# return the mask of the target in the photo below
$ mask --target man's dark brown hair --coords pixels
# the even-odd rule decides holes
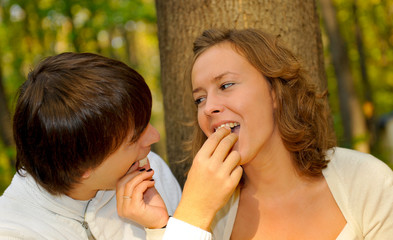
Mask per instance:
[[[152,99],[150,91],[142,76],[122,62],[94,54],[88,53],[65,53],[47,58],[29,73],[27,81],[20,88],[16,109],[13,120],[14,137],[17,145],[17,157],[16,168],[19,174],[29,173],[39,184],[52,194],[63,194],[68,192],[74,184],[78,183],[85,171],[101,164],[109,154],[115,151],[126,139],[129,134],[133,134],[131,141],[136,141],[149,122],[151,113]]]

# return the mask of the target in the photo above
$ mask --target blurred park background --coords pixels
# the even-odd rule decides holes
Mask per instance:
[[[165,133],[163,103],[160,82],[160,64],[157,34],[157,20],[154,0],[0,0],[0,181],[0,195],[8,185],[14,173],[15,148],[12,140],[11,123],[17,89],[23,82],[30,69],[39,61],[47,56],[69,51],[97,53],[123,61],[143,75],[152,91],[153,103],[152,124],[160,131],[162,141],[154,146],[154,150],[165,158]],[[324,5],[321,0],[319,5],[326,72],[328,81],[329,99],[337,138],[340,146],[357,149],[371,153],[392,166],[393,107],[393,0],[331,0],[335,11],[333,16],[322,13]],[[345,99],[346,93],[340,93],[340,83],[337,79],[340,64],[334,64],[334,45],[332,39],[332,34],[342,40],[340,49],[345,49],[343,58],[347,60],[354,96],[361,109],[361,115],[356,117],[365,120],[365,130],[354,137],[346,128],[350,128],[346,114],[351,114],[351,112],[340,109],[340,101],[354,101],[353,97]],[[330,16],[337,20],[337,28],[329,28]]]

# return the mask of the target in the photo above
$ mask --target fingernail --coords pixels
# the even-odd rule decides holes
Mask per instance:
[[[149,172],[150,172],[154,169],[151,168],[146,171]]]
[[[141,172],[147,170],[144,168],[138,170]]]

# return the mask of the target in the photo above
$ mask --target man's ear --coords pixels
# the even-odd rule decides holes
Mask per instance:
[[[86,170],[82,176],[82,179],[87,179],[91,176],[92,170],[93,169],[90,169]]]

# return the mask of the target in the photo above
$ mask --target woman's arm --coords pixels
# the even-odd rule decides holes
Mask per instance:
[[[240,160],[240,156],[238,152],[230,150],[237,140],[237,134],[230,134],[230,129],[220,129],[208,138],[194,159],[193,163],[190,170],[183,190],[183,194],[178,207],[175,212],[173,217],[210,232],[210,225],[218,210],[222,208],[227,202],[238,184],[242,175],[242,169],[238,164]]]
[[[194,159],[185,184],[182,197],[173,217],[168,224],[168,230],[165,234],[165,239],[184,239],[184,237],[197,236],[195,232],[199,232],[201,236],[211,236],[210,232],[210,225],[218,210],[224,206],[230,197],[239,182],[242,175],[242,169],[238,164],[240,160],[240,155],[235,151],[231,150],[237,139],[237,135],[231,133],[230,129],[222,128],[209,137]],[[154,188],[154,182],[150,181],[151,175],[145,172],[140,172],[134,171],[122,179],[119,183],[117,189],[118,211],[119,215],[137,222],[148,228],[160,228],[166,224],[168,220],[165,205],[158,193]],[[152,230],[147,232],[148,234],[158,236],[164,231],[160,230]],[[133,199],[124,199],[125,191],[130,191]],[[187,231],[181,231],[186,229],[190,229]],[[199,239],[209,239],[200,237]],[[155,201],[146,201],[150,199]]]

